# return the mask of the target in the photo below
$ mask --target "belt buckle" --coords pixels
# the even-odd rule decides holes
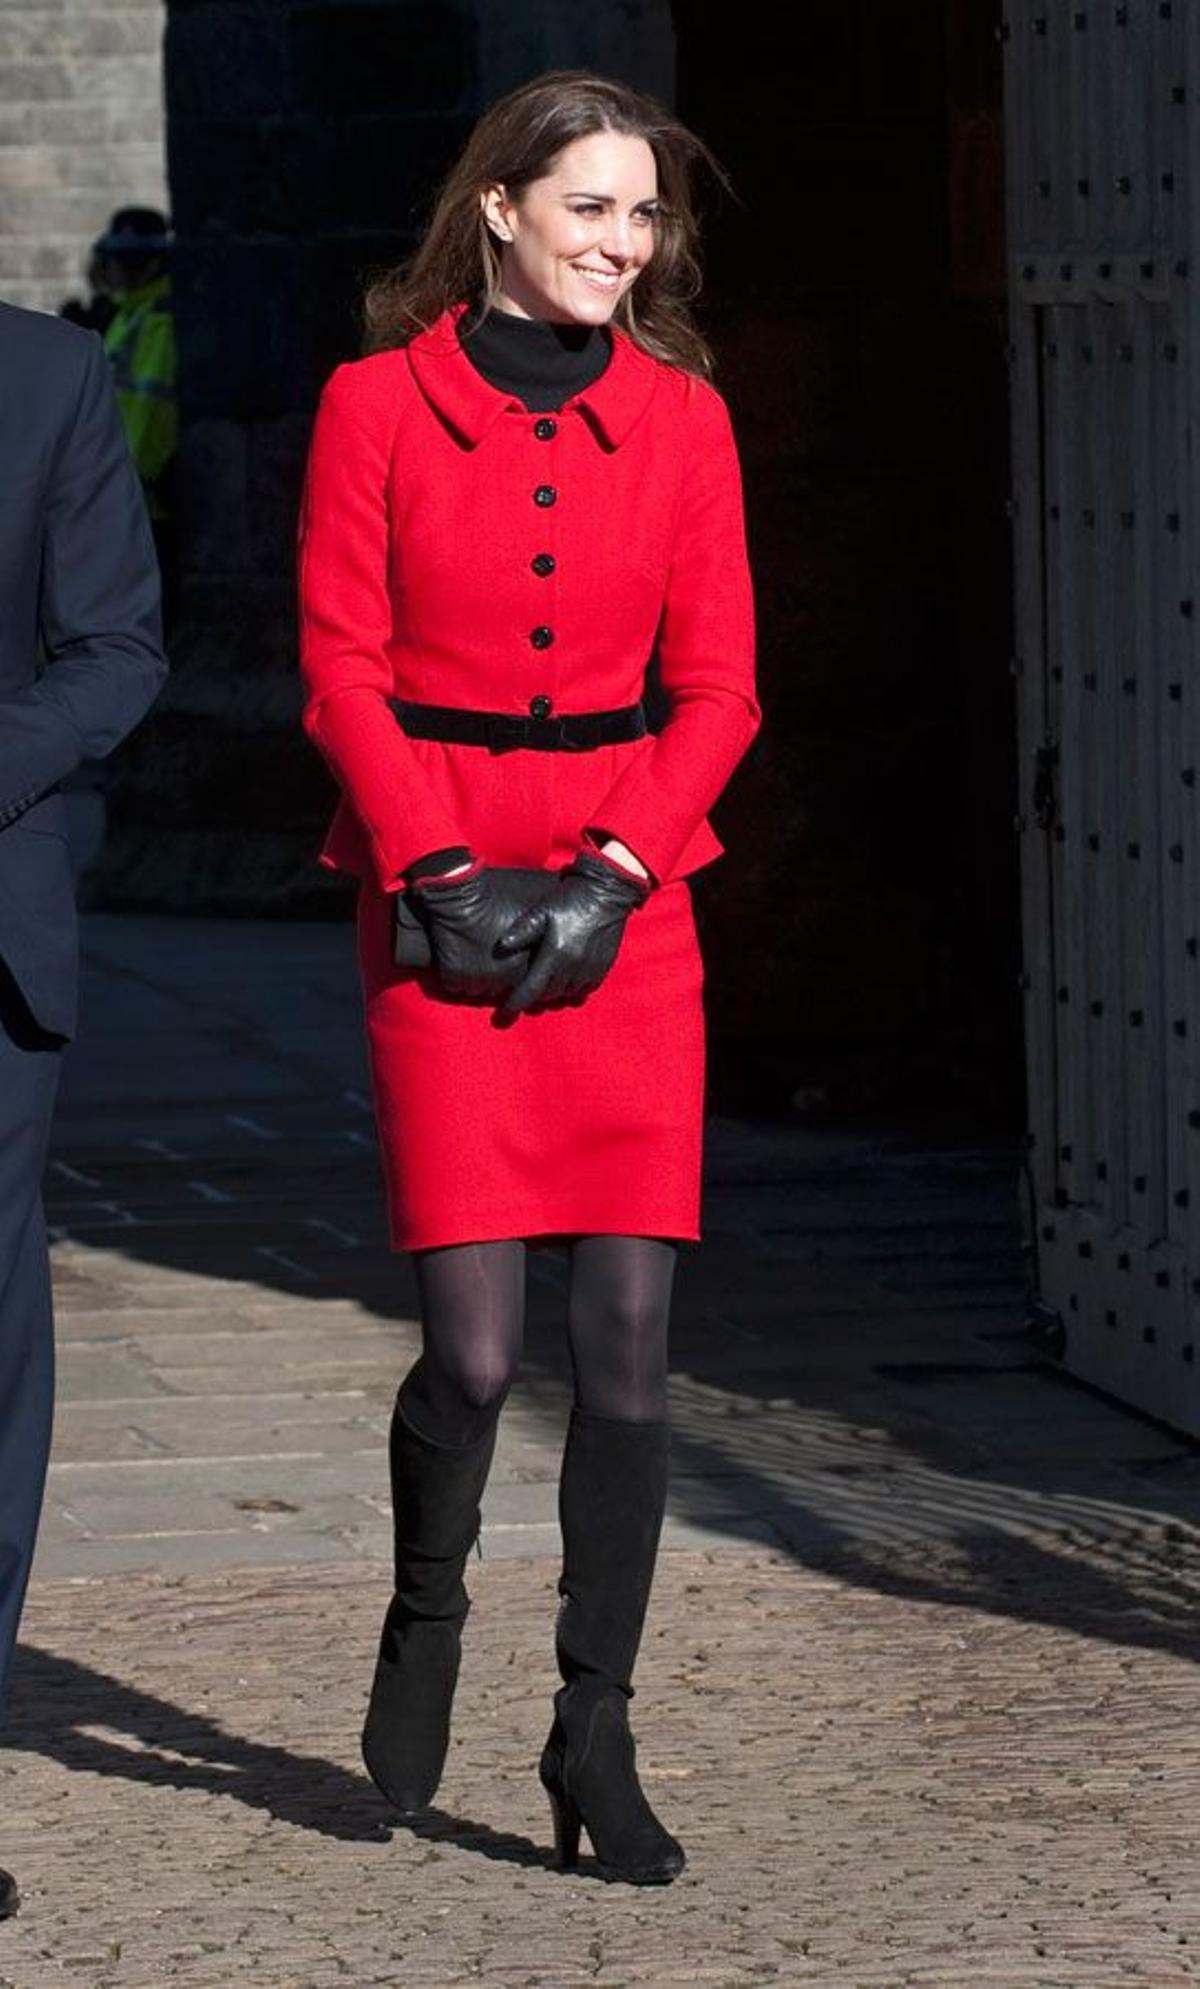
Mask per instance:
[[[520,748],[528,743],[529,720],[519,714],[494,714],[487,720],[487,745],[490,753],[499,754]]]
[[[562,716],[551,716],[544,718],[530,718],[527,724],[527,743],[535,749],[551,751],[561,749],[566,743],[566,719]]]

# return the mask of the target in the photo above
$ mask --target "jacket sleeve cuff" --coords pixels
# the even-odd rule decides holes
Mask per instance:
[[[589,826],[584,832],[583,848],[589,856],[604,863],[619,876],[648,890],[653,889],[657,880],[642,855],[622,836],[607,828]],[[608,841],[620,841],[642,865],[647,874],[643,876],[601,846]]]
[[[620,841],[638,858],[649,874],[648,882],[652,888],[671,877],[693,831],[694,824],[690,822],[680,828],[663,820],[661,806],[640,809],[631,795],[628,804],[622,804],[619,794],[612,805],[604,804],[602,826],[588,830],[589,836]],[[636,874],[621,868],[622,875],[636,878]]]
[[[465,842],[461,827],[450,817],[417,768],[384,700],[370,691],[355,690],[330,696],[305,708],[305,731],[327,760],[363,830],[377,882],[386,893],[402,889],[405,872],[433,850],[455,848]]]
[[[408,866],[403,880],[406,885],[445,877],[452,871],[464,872],[474,861],[473,854],[467,846],[461,844],[430,852]]]

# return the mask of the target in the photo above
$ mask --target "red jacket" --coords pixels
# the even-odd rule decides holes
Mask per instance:
[[[605,374],[547,421],[484,381],[460,347],[451,312],[405,347],[339,367],[324,390],[315,426],[301,517],[300,608],[305,725],[344,791],[321,860],[395,890],[405,867],[428,851],[465,843],[487,861],[542,865],[569,858],[590,830],[618,837],[661,883],[685,875],[721,852],[706,815],[753,736],[760,717],[753,690],[753,617],[737,459],[725,404],[710,386],[650,357],[619,332]],[[581,753],[503,752],[407,739],[387,706],[388,697],[522,714],[547,697],[555,714],[604,710],[636,704],[655,643],[671,715],[658,736]]]

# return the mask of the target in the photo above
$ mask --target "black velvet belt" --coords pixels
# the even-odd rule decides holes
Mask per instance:
[[[600,746],[638,740],[648,732],[642,704],[608,711],[551,715],[548,699],[538,698],[532,702],[541,709],[525,714],[492,712],[391,699],[388,703],[407,737],[486,747],[495,754],[520,749],[569,752],[590,750]]]

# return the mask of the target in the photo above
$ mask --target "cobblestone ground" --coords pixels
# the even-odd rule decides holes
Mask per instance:
[[[41,1590],[32,1607],[22,1756],[3,1784],[4,1843],[31,1885],[27,1906],[0,1945],[0,1981],[32,1989],[70,1981],[104,1989],[496,1984],[529,1989],[638,1984],[848,1984],[858,1989],[1186,1985],[1200,1974],[1200,1882],[1196,1862],[1198,1679],[1192,1646],[1196,1567],[1111,1599],[1111,1619],[1097,1622],[1097,1571],[1065,1553],[1049,1568],[1010,1548],[967,1558],[942,1554],[824,1571],[761,1550],[666,1557],[635,1703],[647,1789],[690,1849],[688,1873],[655,1895],[548,1868],[548,1818],[533,1770],[546,1725],[554,1566],[542,1560],[488,1563],[478,1570],[458,1733],[438,1806],[416,1830],[394,1829],[355,1760],[354,1738],[379,1600],[378,1583],[342,1570],[179,1578],[132,1577]],[[1059,1629],[1012,1613],[1015,1605],[1079,1620]],[[995,1591],[995,1611],[962,1600],[983,1582]]]
[[[549,1869],[549,1818],[534,1774],[552,1692],[556,1469],[567,1403],[561,1258],[534,1256],[526,1368],[506,1412],[486,1512],[455,1743],[438,1806],[413,1830],[392,1822],[357,1763],[357,1735],[386,1583],[385,1431],[396,1380],[418,1344],[406,1268],[384,1250],[347,934],[342,928],[90,920],[85,1033],[68,1070],[49,1185],[60,1344],[60,1408],[43,1531],[0,1766],[0,1858],[23,1882],[23,1912],[0,1929],[0,1989],[325,1989],[325,1985],[806,1985],[828,1988],[1171,1989],[1199,1975],[1200,1461],[1195,1448],[1031,1360],[1023,1329],[1013,1156],[896,1129],[851,1133],[717,1121],[711,1130],[706,1246],[683,1263],[673,1353],[673,1493],[634,1711],[647,1787],[691,1854],[685,1878],[653,1895]]]

